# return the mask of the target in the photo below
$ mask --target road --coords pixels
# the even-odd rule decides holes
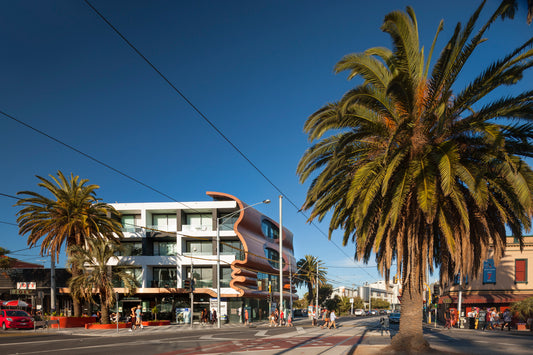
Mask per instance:
[[[130,355],[143,354],[215,354],[224,353],[237,354],[242,353],[265,354],[379,354],[383,347],[389,345],[391,337],[398,331],[397,325],[392,325],[390,330],[381,334],[378,317],[361,318],[341,317],[339,321],[339,329],[329,330],[311,326],[308,320],[297,320],[293,328],[271,328],[264,324],[256,324],[251,327],[237,326],[225,326],[221,329],[206,327],[169,326],[146,328],[141,331],[129,332],[122,328],[117,334],[116,330],[94,331],[82,329],[59,331],[14,331],[0,332],[0,354],[115,354],[126,354]],[[433,329],[425,326],[425,335],[432,347],[448,352],[475,354],[533,354],[533,337],[529,333],[521,334],[496,331],[486,332],[459,329],[445,330],[441,328]]]

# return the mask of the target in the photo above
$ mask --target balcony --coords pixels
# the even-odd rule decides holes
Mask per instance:
[[[148,229],[149,232],[151,228],[153,232],[159,231],[164,232],[176,232],[177,230],[177,225],[149,225],[146,227],[150,229]]]
[[[151,287],[154,288],[176,288],[177,282],[177,280],[152,280],[151,283]]]
[[[182,231],[185,232],[194,232],[198,233],[199,232],[203,232],[212,231],[212,226],[206,225],[182,225]]]

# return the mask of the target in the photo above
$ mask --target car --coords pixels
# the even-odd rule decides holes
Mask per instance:
[[[354,311],[354,315],[357,316],[362,316],[366,315],[366,312],[362,309],[357,309]]]
[[[382,309],[382,310],[379,311],[379,315],[386,315],[387,313],[387,311]]]
[[[401,314],[400,312],[393,312],[389,314],[389,322],[392,323],[398,323],[400,322],[400,318]]]
[[[374,309],[370,311],[370,315],[378,315],[378,311]]]
[[[15,310],[7,309],[2,309],[0,312],[0,325],[4,331],[9,328],[24,329],[34,329],[34,319],[26,312],[22,310],[13,309]]]

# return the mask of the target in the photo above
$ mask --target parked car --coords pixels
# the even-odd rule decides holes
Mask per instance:
[[[34,319],[26,312],[22,310],[16,310],[2,309],[0,312],[0,324],[3,330],[10,328],[23,329],[34,329]]]
[[[379,315],[386,315],[387,313],[387,311],[383,309],[379,311]]]
[[[378,311],[374,309],[370,311],[370,315],[378,315]]]
[[[366,312],[362,309],[357,309],[354,311],[354,315],[357,316],[362,316],[366,315]]]
[[[392,323],[399,323],[400,321],[400,317],[401,313],[399,312],[391,312],[393,313],[389,314],[389,322]]]

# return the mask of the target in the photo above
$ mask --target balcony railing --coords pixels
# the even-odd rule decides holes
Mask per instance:
[[[150,229],[152,229],[156,231],[171,232],[176,232],[177,230],[177,225],[148,225],[147,228],[151,228],[147,230],[150,231]]]
[[[187,232],[203,232],[212,231],[212,226],[208,225],[182,225],[182,231]]]
[[[151,283],[151,287],[154,288],[176,288],[177,282],[177,280],[152,280]]]

